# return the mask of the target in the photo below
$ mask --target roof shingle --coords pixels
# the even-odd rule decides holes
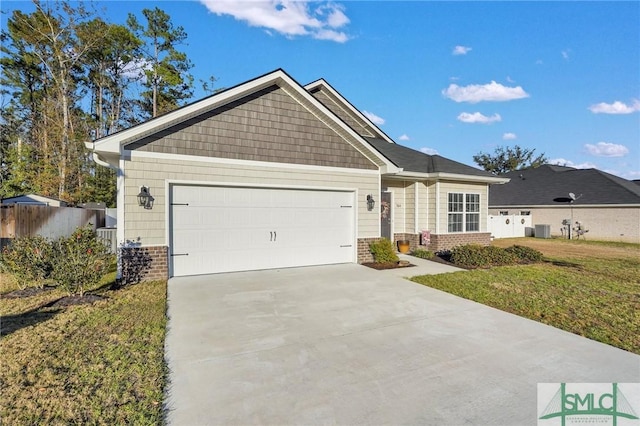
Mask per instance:
[[[491,185],[489,200],[489,206],[523,206],[546,205],[558,205],[554,198],[568,197],[570,193],[574,193],[578,198],[573,204],[582,205],[640,204],[640,186],[630,181],[596,169],[577,169],[569,167],[550,165],[544,165],[539,167],[513,171],[501,176],[511,178],[509,183],[502,185]]]

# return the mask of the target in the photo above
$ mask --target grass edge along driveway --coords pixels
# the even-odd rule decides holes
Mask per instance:
[[[505,247],[515,244],[527,246],[540,250],[545,256],[545,261],[538,264],[498,267],[439,275],[413,277],[412,281],[524,317],[635,353],[640,355],[640,245],[629,244],[521,238],[517,239],[494,240],[494,245]]]

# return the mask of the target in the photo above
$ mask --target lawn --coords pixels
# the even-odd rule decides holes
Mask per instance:
[[[534,248],[544,253],[545,261],[539,264],[499,267],[438,275],[414,277],[413,281],[562,329],[639,354],[640,350],[640,245],[555,239],[520,238],[495,240],[494,245],[504,247],[516,244]]]
[[[104,298],[92,304],[69,306],[57,306],[52,303],[66,295],[61,290],[55,289],[31,296],[16,299],[0,298],[0,357],[0,420],[5,425],[60,424],[157,424],[162,423],[163,409],[163,391],[167,375],[163,354],[166,319],[166,281],[147,282],[116,290],[109,289],[114,277],[113,272],[91,293]],[[0,294],[4,295],[17,288],[8,275],[0,275]]]

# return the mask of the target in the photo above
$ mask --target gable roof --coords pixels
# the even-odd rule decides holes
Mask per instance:
[[[488,172],[448,159],[439,155],[431,155],[394,143],[389,143],[382,139],[370,138],[366,138],[369,143],[397,166],[404,170],[397,175],[404,177],[422,177],[427,178],[432,177],[449,178],[454,180],[458,180],[456,176],[464,177],[465,180],[470,180],[494,183],[503,183],[508,181],[506,178],[494,176]]]
[[[490,187],[489,205],[493,207],[506,206],[559,206],[563,204],[553,200],[556,198],[568,197],[570,192],[576,194],[577,198],[572,205],[640,205],[640,187],[633,182],[596,169],[577,169],[569,167],[550,165],[544,165],[539,167],[509,172],[502,176],[512,178],[508,184]]]
[[[399,178],[426,179],[442,178],[451,180],[490,183],[505,183],[508,179],[494,176],[484,171],[435,155],[428,155],[397,144],[333,88],[323,78],[303,87],[281,69],[271,72],[139,124],[92,142],[85,142],[85,146],[93,151],[94,161],[104,166],[117,168],[121,157],[129,144],[134,147],[137,142],[177,127],[217,109],[226,107],[258,92],[274,86],[280,87],[289,95],[326,124],[335,132],[377,165],[383,174]],[[346,120],[360,128],[360,132],[352,127]],[[361,133],[372,134],[376,137],[367,137]],[[324,96],[315,97],[320,90]]]
[[[56,206],[63,207],[67,206],[67,202],[54,197],[50,197],[36,194],[24,194],[0,199],[0,204],[28,204],[51,205]]]
[[[353,122],[357,123],[363,130],[358,133],[362,136],[368,138],[372,137],[376,138],[380,138],[390,143],[396,143],[366,116],[356,108],[327,82],[322,78],[304,86],[305,89],[331,110],[344,121],[348,123]],[[325,100],[319,96],[320,92],[324,96]]]
[[[381,168],[383,172],[397,172],[395,165],[376,150],[371,147],[366,140],[292,78],[282,68],[269,73],[210,96],[139,124],[92,142],[85,142],[86,147],[93,151],[96,162],[103,165],[117,166],[120,157],[127,145],[185,122],[193,118],[232,103],[259,91],[275,85],[282,88],[294,99],[326,123],[329,127],[368,157]]]

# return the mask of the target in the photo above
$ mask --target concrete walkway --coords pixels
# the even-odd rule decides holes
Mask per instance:
[[[165,350],[170,370],[170,384],[166,401],[169,425],[256,424],[285,425],[304,424],[431,424],[435,425],[488,424],[507,425],[536,424],[540,411],[537,402],[537,384],[547,382],[640,382],[640,356],[398,278],[397,271],[378,271],[355,264],[338,265],[213,275],[170,279],[168,287],[169,323]],[[421,271],[446,265],[421,264],[405,271]]]

